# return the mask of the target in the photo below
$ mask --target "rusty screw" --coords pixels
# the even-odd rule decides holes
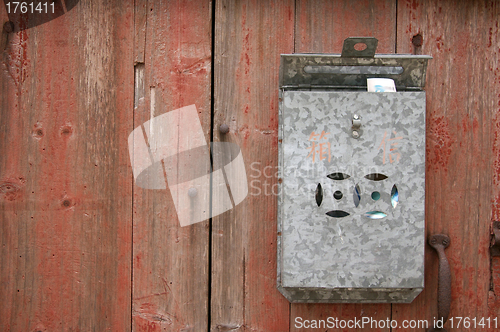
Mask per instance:
[[[14,23],[11,21],[6,21],[3,26],[3,31],[6,33],[10,33],[14,31]]]
[[[412,44],[416,47],[421,47],[423,44],[423,37],[420,33],[414,36],[413,36],[412,40]]]
[[[229,126],[226,124],[222,124],[219,128],[220,133],[223,134],[227,134],[229,131]]]

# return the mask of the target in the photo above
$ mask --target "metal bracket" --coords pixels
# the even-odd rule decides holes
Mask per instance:
[[[448,319],[451,303],[451,272],[449,263],[445,254],[445,250],[450,244],[450,238],[446,235],[442,234],[438,234],[432,236],[429,240],[429,245],[437,251],[439,259],[438,274],[438,320],[444,325]],[[447,330],[442,327],[434,327],[428,330],[430,332],[446,332]]]
[[[341,57],[360,58],[374,58],[375,54],[378,43],[377,39],[373,37],[350,37],[344,40],[342,52]],[[362,47],[364,45],[367,47],[358,51],[354,46],[360,43]]]
[[[358,114],[354,114],[352,118],[352,137],[357,139],[358,138],[360,137],[361,133],[360,129],[361,125],[361,119],[359,115]]]
[[[493,239],[490,250],[491,256],[496,257],[500,257],[500,221],[494,221],[492,226],[493,234]]]

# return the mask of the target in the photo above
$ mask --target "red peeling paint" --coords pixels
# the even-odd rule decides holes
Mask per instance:
[[[451,135],[448,121],[445,116],[441,116],[437,118],[430,117],[427,135],[427,155],[428,159],[427,166],[427,170],[447,170],[448,162],[452,151],[452,147],[456,140]]]

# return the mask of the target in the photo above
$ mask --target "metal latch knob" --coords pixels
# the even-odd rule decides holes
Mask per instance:
[[[358,114],[354,114],[352,118],[352,137],[358,139],[360,136],[361,119],[360,116]]]

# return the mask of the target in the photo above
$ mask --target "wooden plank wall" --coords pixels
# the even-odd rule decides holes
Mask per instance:
[[[181,228],[169,190],[151,190],[134,186],[133,251],[133,301],[132,305],[133,331],[205,331],[208,323],[209,279],[209,221]],[[134,109],[134,127],[139,126],[151,118],[181,107],[196,104],[206,141],[210,142],[211,107],[211,5],[209,1],[156,1],[136,2],[135,32],[135,59],[136,95]]]
[[[214,75],[214,128],[226,123],[231,131],[222,137],[214,130],[214,141],[236,142],[242,149],[249,182],[249,196],[233,210],[213,219],[212,234],[212,284],[211,331],[253,330],[288,330],[289,304],[276,289],[276,197],[271,191],[278,181],[275,176],[277,157],[278,96],[276,92],[278,82],[279,54],[293,52],[294,1],[275,0],[264,3],[224,1],[216,1]],[[271,167],[270,176],[258,175],[255,169],[261,172],[267,166]]]
[[[131,328],[131,273],[132,197],[131,169],[127,149],[127,137],[132,129],[133,75],[132,57],[133,35],[133,5],[119,1],[97,2],[82,1],[76,8],[55,20],[32,29],[19,32],[19,21],[13,34],[9,33],[5,48],[0,51],[0,195],[0,283],[0,331],[125,331]],[[5,7],[0,5],[2,23],[8,20]]]
[[[437,313],[437,255],[427,246],[425,290],[411,305],[371,304],[291,304],[276,290],[276,188],[279,54],[283,53],[340,52],[344,38],[351,36],[373,36],[379,39],[378,53],[432,54],[427,77],[427,141],[426,218],[428,235],[442,232],[451,235],[451,245],[446,251],[451,264],[453,284],[451,316],[498,317],[500,308],[500,259],[489,257],[491,222],[500,219],[500,122],[499,33],[500,1],[365,0],[361,1],[280,0],[220,0],[105,2],[81,1],[73,10],[55,20],[32,29],[2,35],[0,66],[0,283],[0,331],[106,331],[307,331],[295,327],[294,318],[312,319],[370,317],[377,320],[432,319]],[[145,190],[133,184],[127,140],[131,131],[152,117],[195,103],[206,140],[237,143],[243,152],[249,185],[249,196],[234,209],[205,222],[181,228],[169,190]],[[411,43],[415,34],[424,37],[421,47]],[[217,130],[222,123],[231,128],[224,136]],[[0,6],[1,24],[8,19],[4,7]],[[386,328],[366,331],[390,331]]]
[[[498,184],[493,181],[498,175],[498,169],[493,169],[493,163],[498,157],[498,152],[494,153],[494,139],[498,133],[497,120],[500,101],[500,88],[498,79],[499,21],[500,7],[498,2],[484,1],[456,2],[412,1],[398,1],[397,53],[431,54],[434,58],[429,64],[426,89],[427,93],[427,126],[426,223],[428,236],[439,233],[449,234],[452,243],[446,251],[451,267],[453,287],[450,316],[477,317],[497,317],[499,313],[497,295],[493,290],[498,287],[499,276],[490,269],[499,263],[496,258],[490,262],[489,247],[493,197],[498,196]],[[437,254],[427,246],[425,290],[410,306],[393,305],[393,319],[432,318],[437,312],[436,293],[437,281]],[[423,46],[417,47],[411,44],[412,37],[418,34],[423,37]],[[462,326],[460,330],[467,330]]]

